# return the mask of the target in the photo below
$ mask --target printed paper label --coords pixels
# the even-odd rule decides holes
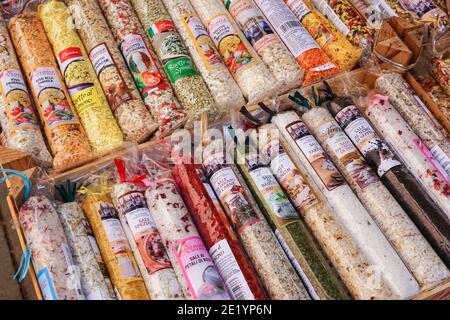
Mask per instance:
[[[326,0],[312,0],[312,2],[315,8],[333,23],[334,26],[345,36],[347,36],[350,32],[350,30],[333,10]],[[353,6],[349,1],[348,4],[349,6],[353,7]],[[357,11],[354,12],[359,15]],[[360,18],[364,19],[363,17]]]
[[[80,117],[86,112],[88,112],[94,108],[102,108],[103,106],[101,97],[99,93],[93,83],[89,84],[85,84],[79,85],[69,88],[69,92],[71,96],[76,109]]]
[[[58,300],[54,286],[54,284],[47,267],[45,267],[41,269],[37,275],[37,279],[43,296],[44,300]]]
[[[436,161],[438,164],[439,162],[440,171],[442,171],[442,174],[445,174],[446,180],[450,182],[450,160],[449,158],[441,148],[437,145],[430,150],[431,154]]]
[[[443,17],[447,15],[430,0],[399,0],[399,2],[403,8],[409,12],[414,16],[419,19],[424,19],[431,18],[437,16]]]
[[[85,59],[82,52],[81,48],[75,47],[70,47],[60,52],[57,56],[58,63],[62,74],[66,77],[66,73],[70,64],[78,62],[85,62]]]
[[[86,298],[83,293],[81,285],[81,280],[79,271],[78,267],[75,265],[69,245],[62,243],[62,249],[68,268],[68,272],[69,274],[66,280],[68,285],[68,288],[74,290],[77,296],[77,300],[85,300]]]

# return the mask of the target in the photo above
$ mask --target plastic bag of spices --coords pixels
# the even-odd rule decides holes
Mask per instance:
[[[0,124],[6,137],[6,146],[24,152],[29,153],[37,165],[44,167],[51,167],[53,162],[52,156],[47,149],[40,127],[39,122],[37,118],[24,80],[21,71],[8,31],[1,16],[0,18],[0,118]]]
[[[448,59],[433,58],[432,61],[432,67],[431,71],[433,76],[438,82],[445,92],[449,95],[450,95],[450,57],[446,58]]]
[[[188,0],[162,0],[174,23],[182,39],[189,51],[198,69],[206,83],[212,96],[218,108],[223,111],[228,110],[238,110],[246,103],[242,93],[239,87],[228,70],[220,55],[219,51],[210,37],[206,28],[202,23]]]
[[[294,58],[278,36],[274,32],[259,9],[251,0],[222,0],[246,37],[268,68],[278,81],[282,84],[281,89],[283,93],[295,88],[298,88],[303,80],[304,75]]]
[[[116,45],[115,40],[112,34],[97,2],[89,0],[70,0],[65,2],[67,3],[75,23],[76,28],[81,38],[86,49],[89,53],[89,57],[111,108],[123,133],[126,140],[137,142],[141,142],[148,138],[157,130],[158,126],[153,120],[133,82],[127,67],[119,50]]]
[[[145,183],[144,185],[145,174],[133,178],[128,176],[128,171],[124,160],[116,158],[115,163],[120,181],[113,185],[111,195],[114,204],[119,213],[119,217],[132,249],[137,263],[145,282],[151,300],[180,300],[184,299],[184,295],[165,249],[158,231],[145,199]]]
[[[190,0],[192,5],[203,23],[207,28],[209,34],[217,48],[224,62],[235,79],[249,104],[256,104],[267,98],[278,94],[281,85],[263,63],[256,52],[251,46],[220,0]]]
[[[38,13],[51,44],[67,87],[78,113],[93,151],[96,155],[101,156],[122,145],[123,141],[123,135],[109,106],[81,40],[78,35],[68,9],[66,5],[60,1],[52,0],[43,4],[38,6]]]
[[[280,37],[305,73],[304,84],[307,84],[321,80],[339,72],[339,69],[322,50],[305,28],[300,24],[299,20],[287,6],[283,0],[254,0],[254,2],[260,9],[276,32]]]
[[[38,16],[34,13],[27,13],[12,18],[9,22],[9,30],[20,62],[27,77],[27,81],[33,95],[41,120],[44,124],[44,128],[54,159],[54,168],[58,170],[65,170],[80,165],[94,157],[85,134],[63,81],[54,57],[44,29]]]
[[[159,125],[159,135],[164,136],[170,135],[174,131],[185,123],[187,115],[174,96],[173,92],[162,71],[138,18],[129,0],[99,0],[98,2],[109,25],[119,48],[123,55],[137,87],[146,105],[155,120]]]

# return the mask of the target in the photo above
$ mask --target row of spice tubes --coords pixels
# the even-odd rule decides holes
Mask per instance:
[[[225,127],[223,139],[212,139],[200,150],[202,162],[197,164],[175,158],[186,145],[162,142],[135,156],[131,154],[77,178],[78,188],[71,182],[57,187],[66,203],[57,202],[44,182],[20,209],[19,217],[44,299],[222,299],[407,299],[450,279],[450,221],[448,139],[444,130],[424,109],[414,92],[399,73],[385,73],[375,81],[375,91],[344,95],[336,94],[328,84],[315,91],[314,103],[305,93],[297,92],[289,97],[298,108],[272,115],[270,123],[251,129]]]
[[[63,171],[80,165],[120,147],[124,141],[143,142],[156,133],[164,137],[183,125],[189,128],[205,113],[212,123],[231,110],[237,110],[246,104],[255,104],[269,97],[352,68],[359,62],[364,46],[370,46],[375,29],[369,28],[365,17],[356,8],[364,8],[363,1],[353,4],[349,1],[299,0],[256,1],[244,0],[227,1],[213,0],[140,0],[100,1],[74,0],[64,1],[40,1],[37,12],[25,13],[10,17],[7,28],[2,22],[0,26],[0,53],[1,83],[0,122],[9,147],[30,153],[40,166]],[[389,17],[398,15],[382,1],[378,8]],[[440,16],[446,17],[445,12],[437,8]],[[42,135],[39,123],[43,126],[46,139]],[[29,87],[34,101],[30,100]],[[34,112],[33,101],[38,114]]]

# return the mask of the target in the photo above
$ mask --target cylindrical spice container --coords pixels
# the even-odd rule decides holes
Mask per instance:
[[[55,55],[69,92],[82,123],[91,146],[96,155],[101,156],[122,145],[123,141],[123,136],[111,110],[81,41],[77,33],[68,9],[66,5],[60,1],[52,0],[43,4],[38,6],[38,13],[53,49]]]
[[[268,298],[255,269],[252,265],[248,257],[231,227],[226,215],[221,206],[200,165],[191,164],[179,164],[172,170],[175,181],[179,187],[188,208],[194,221],[217,268],[229,290],[231,297],[235,300],[266,300]]]
[[[280,88],[280,84],[262,62],[255,50],[254,50],[220,0],[190,0],[192,5],[203,23],[207,28],[208,32],[219,52],[221,57],[236,81],[249,104],[256,104],[264,100],[265,98],[277,95]]]
[[[127,67],[119,50],[116,45],[115,40],[112,34],[97,2],[89,0],[70,0],[65,2],[67,3],[75,23],[76,28],[88,53],[91,62],[111,108],[123,133],[126,140],[136,142],[142,142],[153,134],[159,127],[153,120],[150,113],[143,102],[134,84]]]
[[[222,0],[233,17],[248,40],[271,72],[281,84],[281,92],[287,92],[292,89],[300,87],[304,75],[294,58],[278,36],[274,32],[269,24],[257,6],[250,0]]]
[[[9,30],[21,64],[27,77],[27,81],[33,95],[41,120],[44,124],[44,128],[54,159],[54,167],[58,170],[68,169],[79,165],[93,158],[93,155],[86,136],[79,121],[55,60],[52,49],[40,20],[36,13],[27,13],[12,18],[9,22]]]
[[[196,13],[188,0],[162,0],[171,17],[173,22],[197,67],[207,85],[210,92],[218,108],[223,111],[230,110],[238,110],[246,104],[243,94],[222,60],[219,52],[213,41],[210,37],[207,30]]]
[[[267,222],[257,206],[236,167],[231,164],[226,164],[225,154],[217,149],[211,155],[205,154],[203,166],[211,184],[223,207],[234,230],[240,239],[259,275],[271,299],[278,300],[308,300],[309,296],[300,279]]]
[[[109,25],[112,31],[117,44],[127,64],[136,85],[147,107],[151,112],[153,117],[160,127],[158,132],[162,136],[166,136],[170,134],[185,123],[187,115],[174,96],[173,92],[163,73],[160,69],[159,65],[148,40],[136,14],[129,0],[99,0],[98,2]]]
[[[7,29],[2,18],[0,18],[0,124],[6,137],[6,146],[24,152],[29,153],[32,157],[35,163],[43,167],[51,167],[53,162],[52,157],[47,149],[27,88]]]
[[[186,298],[193,300],[230,300],[230,296],[223,280],[220,275],[197,230],[187,209],[169,170],[156,167],[151,165],[148,171],[151,183],[145,194],[149,208],[160,233],[164,244]]]
[[[326,155],[325,152],[298,115],[293,110],[275,115],[272,121],[281,132],[283,145],[295,163],[302,166],[302,171],[313,179],[320,189],[326,200],[334,211],[338,219],[367,256],[370,263],[366,268],[367,272],[371,274],[371,279],[366,285],[373,291],[371,299],[405,299],[416,295],[419,291],[418,284],[367,211],[355,195],[335,166]]]
[[[254,2],[260,9],[273,28],[280,37],[305,73],[304,84],[309,84],[331,76],[339,72],[339,69],[322,50],[305,28],[300,24],[299,20],[282,0],[254,0]]]
[[[19,213],[19,220],[29,249],[31,253],[31,260],[33,264],[42,295],[45,300],[84,300],[85,298],[82,292],[80,280],[74,266],[71,252],[62,226],[59,220],[57,212],[48,198],[39,194],[28,199],[22,206]]]

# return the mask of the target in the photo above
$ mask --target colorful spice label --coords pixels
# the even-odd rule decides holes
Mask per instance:
[[[33,128],[38,129],[39,127],[37,119],[34,113],[33,108],[27,89],[25,82],[20,71],[12,69],[4,69],[0,71],[0,88],[1,96],[5,105],[7,114],[12,130]]]
[[[225,286],[201,238],[197,236],[189,237],[179,241],[173,245],[172,249],[183,272],[183,273],[192,295],[195,300],[229,300],[229,295],[226,290]]]
[[[37,98],[37,102],[41,108],[44,122],[47,127],[51,129],[60,125],[71,124],[80,124],[71,105],[66,95],[66,91],[63,88],[62,81],[54,68],[50,67],[40,67],[31,72],[29,76],[33,90]]]
[[[69,94],[70,94],[76,109],[80,117],[86,112],[88,112],[92,109],[98,108],[102,108],[103,104],[102,103],[102,99],[97,89],[93,83],[87,83],[85,84],[77,85],[69,88]]]
[[[221,14],[214,17],[209,21],[207,29],[209,34],[224,60],[225,63],[234,77],[238,79],[243,71],[254,65],[260,63],[251,54],[249,49],[240,37],[238,31],[228,15],[224,14]]]
[[[422,19],[431,18],[437,16],[445,16],[445,13],[430,0],[399,0],[400,5],[406,10],[416,16],[416,18]]]
[[[225,68],[221,57],[208,33],[207,29],[204,26],[201,21],[197,16],[193,15],[183,15],[181,19],[187,31],[189,36],[195,45],[197,51],[201,57],[204,63],[208,70],[215,68]]]
[[[54,284],[48,269],[49,268],[45,267],[38,272],[37,277],[37,278],[44,300],[58,300],[55,289]]]
[[[83,62],[85,61],[81,48],[77,47],[70,47],[58,53],[57,58],[61,72],[66,78],[66,72],[68,69],[69,65],[80,61]]]
[[[114,75],[115,82],[105,81],[103,83],[109,83],[109,85],[103,88],[104,91],[112,111],[115,111],[118,107],[124,103],[132,100],[132,96],[130,91],[117,68],[113,59],[106,45],[103,43],[90,50],[89,57],[96,72],[98,78],[102,79],[104,76],[107,80]]]
[[[290,124],[286,127],[287,131],[298,146],[321,180],[329,191],[333,190],[343,185],[345,181],[344,179],[330,159],[326,155],[324,151],[318,142],[313,136],[304,123],[300,121],[297,121]]]
[[[171,268],[171,264],[165,250],[160,236],[155,223],[147,206],[144,195],[140,192],[130,192],[119,197],[118,199],[119,209],[124,215],[136,242],[136,245],[149,274],[151,274],[164,269]]]

